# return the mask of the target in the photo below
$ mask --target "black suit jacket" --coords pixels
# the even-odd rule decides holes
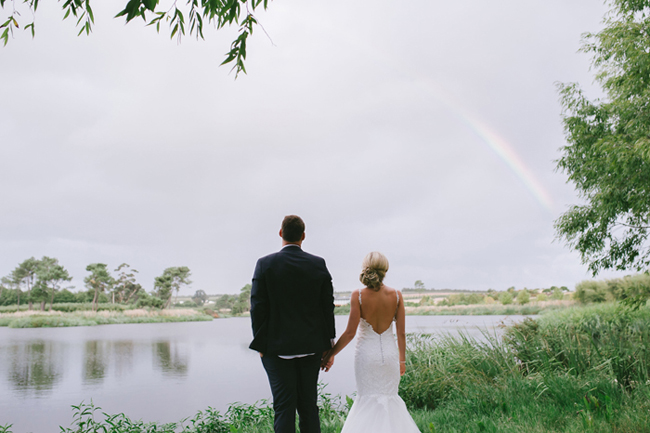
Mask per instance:
[[[272,355],[291,355],[315,353],[321,353],[331,348],[331,339],[335,338],[333,291],[331,276],[323,259],[305,252],[299,246],[285,246],[282,250],[259,259],[253,277],[251,295],[251,312],[253,339],[249,347],[259,352]]]

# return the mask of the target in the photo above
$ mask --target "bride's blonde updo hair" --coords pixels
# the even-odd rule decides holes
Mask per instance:
[[[382,254],[378,252],[370,252],[364,259],[362,263],[362,272],[359,278],[362,283],[367,287],[377,291],[380,289],[384,278],[389,268],[389,264],[387,258]]]

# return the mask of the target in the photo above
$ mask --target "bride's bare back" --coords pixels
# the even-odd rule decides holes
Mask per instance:
[[[370,325],[376,333],[381,334],[389,328],[393,320],[395,320],[399,304],[399,296],[396,290],[387,286],[382,285],[378,291],[372,289],[366,288],[359,290],[360,317],[366,321]]]
[[[323,367],[327,372],[331,366],[331,360],[337,354],[353,339],[356,334],[359,323],[361,319],[368,323],[377,334],[382,334],[389,329],[394,319],[396,323],[396,333],[399,352],[400,374],[405,374],[405,311],[402,296],[398,291],[382,284],[379,290],[375,291],[367,287],[353,292],[351,297],[350,306],[351,307],[346,330],[341,335],[335,345],[323,361]]]

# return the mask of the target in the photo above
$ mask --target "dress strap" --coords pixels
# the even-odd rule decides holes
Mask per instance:
[[[397,300],[396,308],[394,318],[393,320],[396,320],[397,316],[397,314],[399,307],[399,303],[400,299],[399,292],[397,289],[395,289]]]
[[[359,303],[361,306],[362,302],[361,293],[362,289],[359,289]]]

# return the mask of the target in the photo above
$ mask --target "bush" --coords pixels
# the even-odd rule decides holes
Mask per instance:
[[[542,293],[539,293],[535,299],[538,302],[543,302],[547,300],[548,299],[546,294]]]
[[[517,295],[516,299],[517,301],[520,305],[524,305],[530,302],[530,296],[529,292],[525,289],[521,291]]]
[[[636,308],[646,304],[648,299],[650,298],[650,275],[647,273],[630,276],[627,276],[620,280],[610,283],[608,280],[608,285],[616,296],[625,303]]]
[[[509,292],[504,292],[499,295],[499,301],[504,305],[508,305],[513,303],[513,297],[511,293]]]
[[[147,307],[152,308],[161,309],[165,306],[165,301],[155,296],[148,295],[146,296],[141,296],[135,304],[136,308],[143,308]]]
[[[485,296],[479,293],[474,293],[466,294],[460,293],[462,294],[452,294],[447,297],[438,304],[442,306],[467,305],[483,304]]]
[[[586,280],[581,282],[576,285],[576,290],[574,296],[575,299],[583,304],[588,303],[596,303],[614,300],[614,296],[608,289],[608,284],[603,281]]]

